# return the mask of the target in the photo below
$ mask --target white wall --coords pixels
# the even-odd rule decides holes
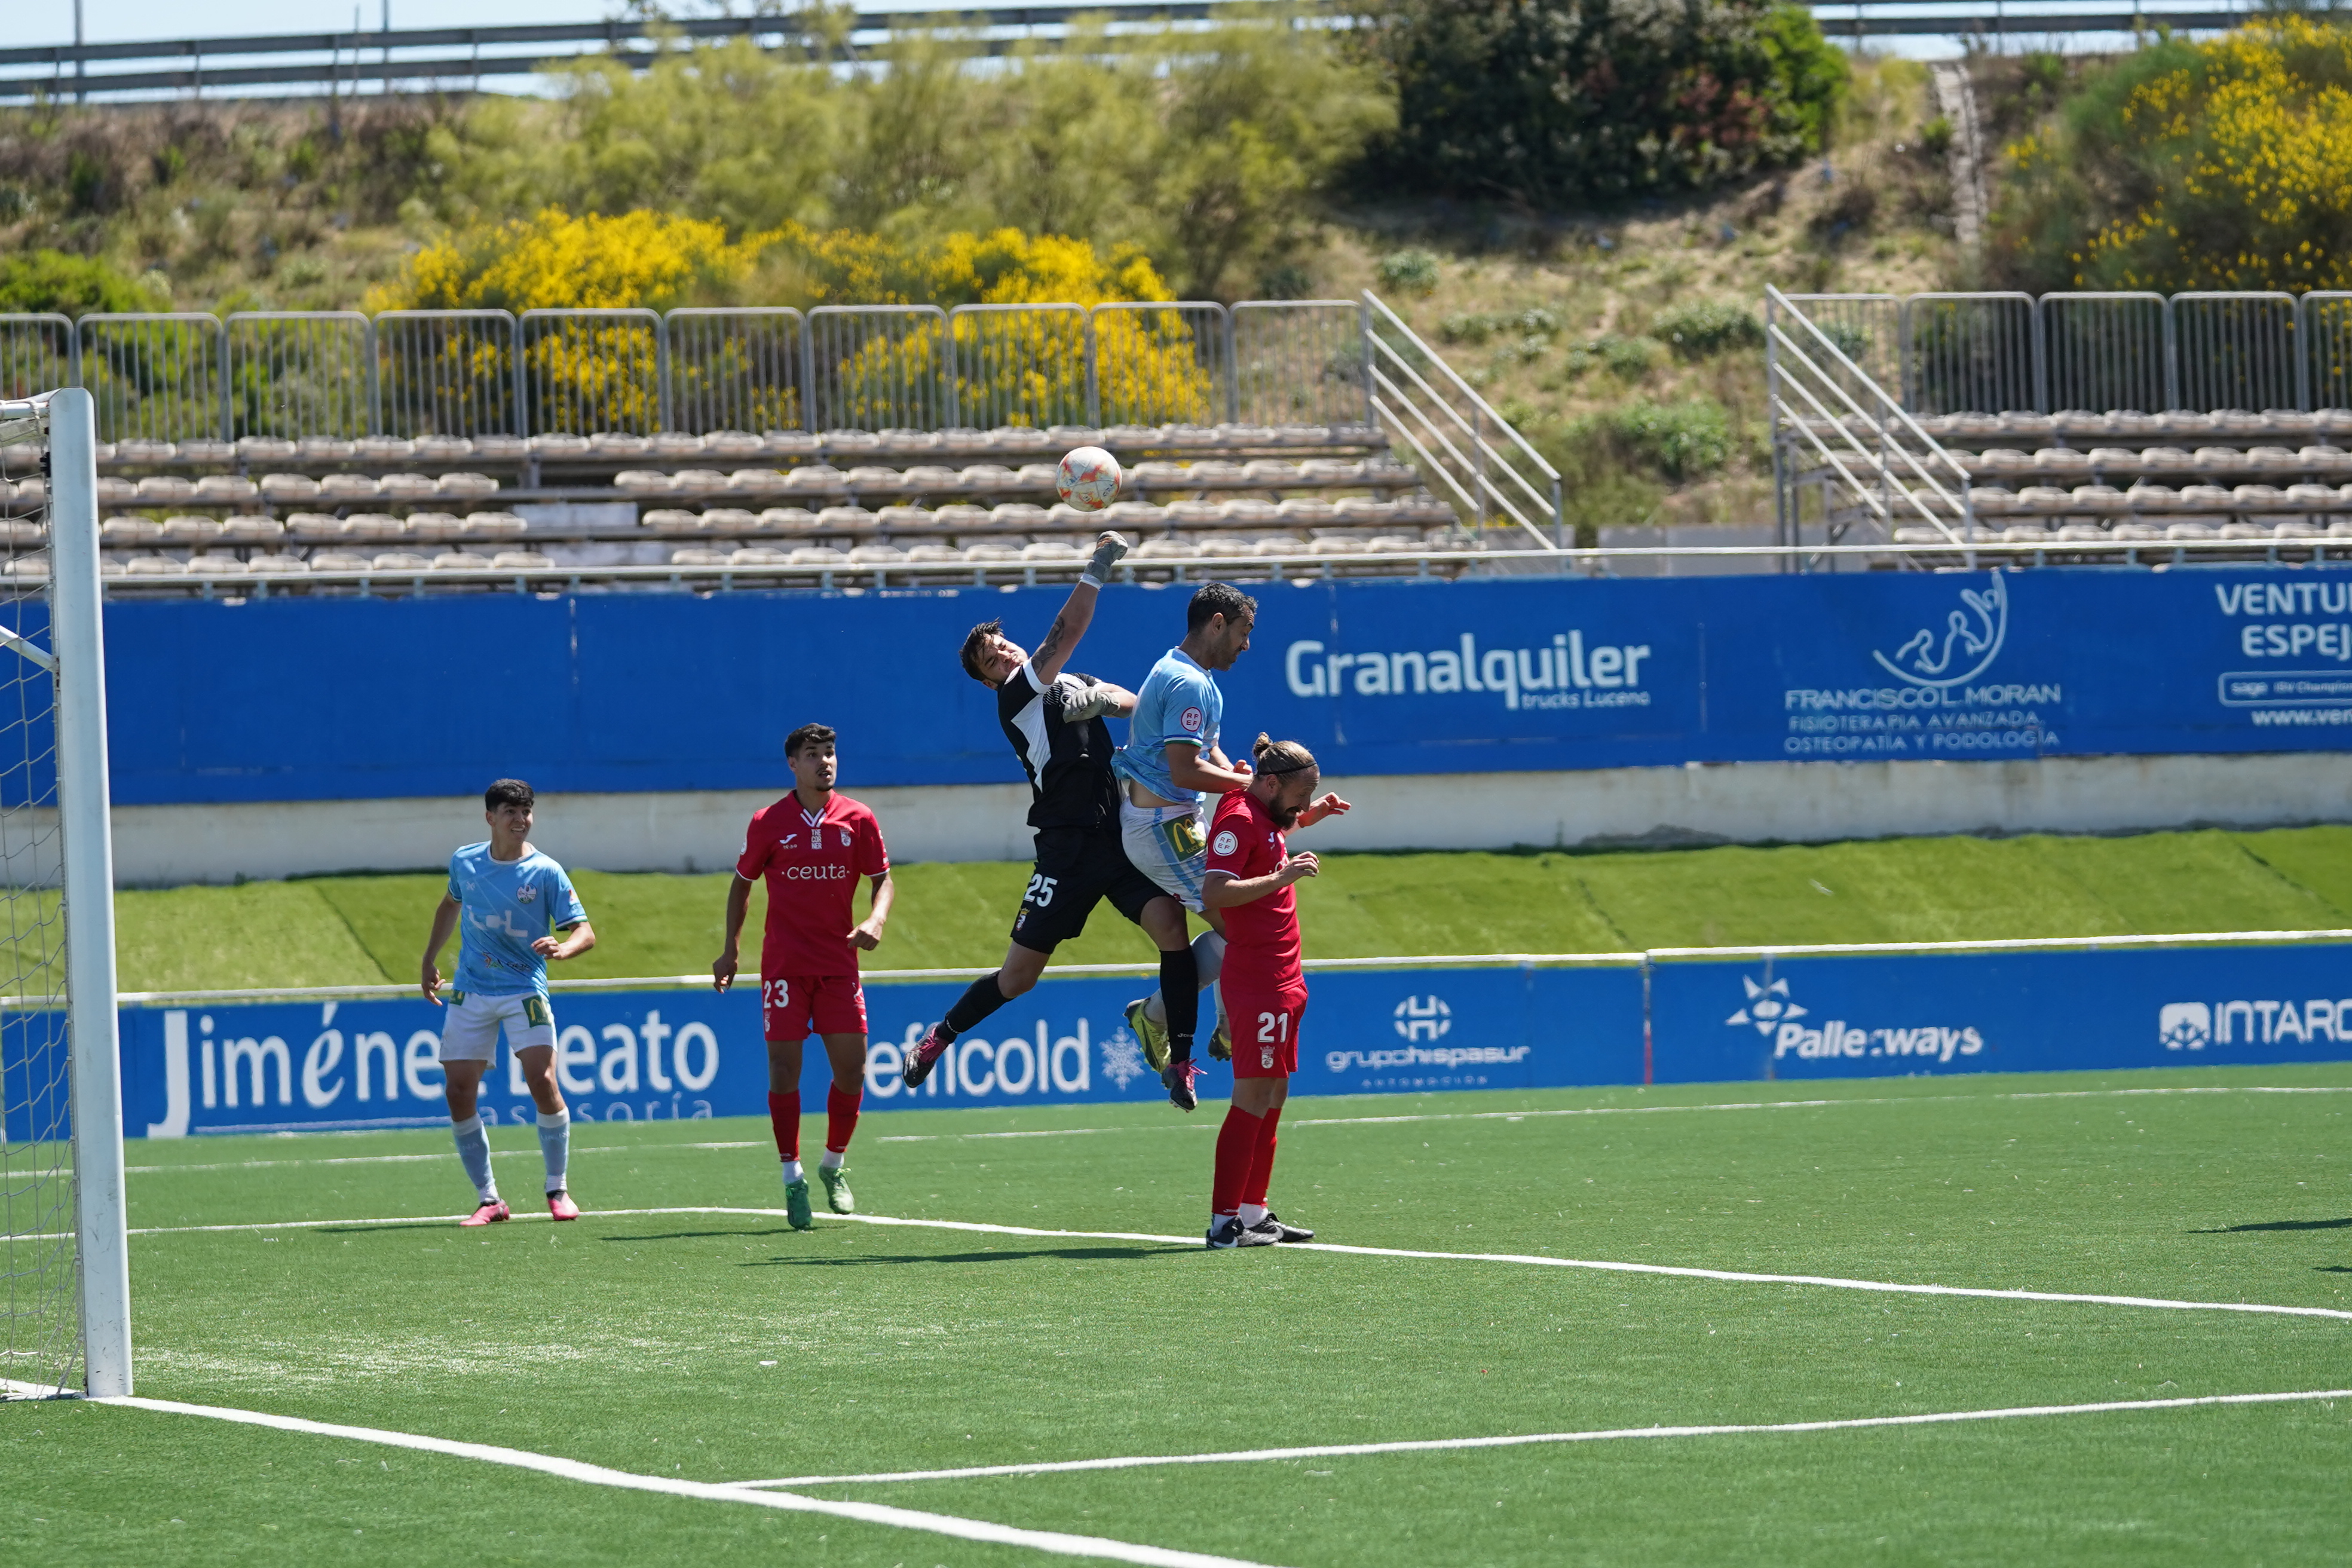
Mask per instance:
[[[1329,781],[1357,806],[1348,818],[1313,829],[1301,846],[1343,849],[1559,847],[1636,841],[1817,841],[1911,834],[2126,831],[2207,825],[2250,827],[2352,820],[2352,758],[2338,752],[2247,756],[2169,755],[1988,763],[1908,762],[1739,763],[1559,773],[1391,776]],[[126,886],[158,886],[336,871],[438,868],[455,846],[487,836],[478,798],[115,808],[117,879]],[[541,796],[535,842],[565,863],[609,870],[714,871],[731,867],[750,813],[776,797],[762,791]],[[1026,786],[1006,785],[853,790],[877,812],[897,860],[1026,860]]]

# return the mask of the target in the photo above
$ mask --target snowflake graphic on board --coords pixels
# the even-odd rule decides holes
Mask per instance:
[[[1099,1042],[1104,1073],[1122,1092],[1131,1081],[1146,1075],[1149,1070],[1139,1042],[1122,1026]]]
[[[1789,982],[1784,978],[1762,984],[1743,975],[1742,979],[1748,1005],[1726,1020],[1727,1026],[1753,1025],[1760,1035],[1769,1035],[1782,1022],[1807,1016],[1808,1010],[1790,998]]]

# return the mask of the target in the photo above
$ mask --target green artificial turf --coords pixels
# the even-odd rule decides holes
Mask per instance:
[[[1153,1237],[1015,1235],[739,1214],[604,1211],[777,1205],[773,1148],[753,1121],[579,1127],[571,1183],[589,1217],[472,1231],[372,1222],[460,1211],[470,1199],[443,1134],[388,1133],[132,1143],[131,1224],[142,1228],[320,1219],[318,1227],[138,1235],[131,1246],[142,1394],[423,1433],[708,1481],[1419,1438],[1811,1419],[2352,1386],[2352,1321],[2095,1304],[1936,1297],[1299,1248],[1209,1254],[1197,1245],[1219,1105],[1189,1117],[1141,1105],[891,1112],[865,1119],[851,1164],[867,1214]],[[2351,1066],[1297,1100],[1285,1118],[1273,1202],[1329,1241],[1402,1248],[2352,1310]],[[2351,1400],[1815,1434],[1667,1438],[971,1479],[816,1485],[812,1493],[1307,1568],[1708,1562],[2193,1564],[2342,1561],[2341,1475],[2352,1458]],[[261,1563],[428,1561],[965,1565],[1052,1559],[866,1523],[600,1489],[474,1463],[131,1410],[21,1404],[0,1409],[0,1539],[45,1562]],[[501,1182],[521,1212],[540,1183],[529,1131],[497,1129]]]
[[[1614,853],[1334,855],[1300,893],[1308,956],[1351,957],[1511,952],[1587,952],[1669,946],[2129,934],[2171,931],[2352,927],[2352,826],[2251,832],[2197,831],[2116,837],[1919,838],[1803,846]],[[125,990],[173,990],[412,981],[443,879],[410,874],[120,894],[121,962]],[[717,954],[729,877],[604,874],[583,868],[574,873],[600,943],[562,973],[583,978],[701,973]],[[984,967],[999,962],[1029,868],[1017,863],[902,865],[895,916],[868,968]],[[1144,941],[1106,905],[1057,956],[1064,963],[1135,962],[1150,956]],[[755,941],[764,896],[755,891],[748,940]]]

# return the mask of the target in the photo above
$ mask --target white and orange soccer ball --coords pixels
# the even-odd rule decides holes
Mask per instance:
[[[1124,476],[1116,457],[1097,447],[1083,447],[1070,451],[1060,460],[1055,488],[1061,500],[1081,511],[1097,511],[1108,506],[1117,499]]]

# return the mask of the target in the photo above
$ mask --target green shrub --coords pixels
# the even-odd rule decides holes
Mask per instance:
[[[1939,115],[1923,124],[1919,135],[1919,145],[1927,153],[1936,157],[1948,156],[1955,136],[1954,129],[1948,118]]]
[[[1710,399],[1696,398],[1671,403],[1638,401],[1609,416],[1611,432],[1632,458],[1671,480],[1681,481],[1702,477],[1722,468],[1730,459],[1733,443],[1727,410]]]
[[[1759,168],[1787,163],[1822,147],[1847,78],[1845,57],[1822,38],[1807,8],[1780,0],[1389,0],[1357,34],[1385,64],[1398,87],[1397,131],[1377,143],[1365,169],[1368,185],[1454,195],[1483,192],[1519,201],[1560,201],[1709,187]]]
[[[87,313],[147,310],[161,308],[169,301],[157,300],[148,289],[101,260],[46,249],[0,255],[0,311],[17,312],[52,311],[76,317]]]
[[[1638,380],[1655,367],[1661,356],[1661,345],[1648,337],[1624,337],[1612,334],[1595,341],[1591,352],[1614,374],[1626,380]]]
[[[1382,286],[1393,291],[1425,297],[1434,291],[1439,282],[1439,258],[1425,249],[1406,249],[1387,254],[1377,263],[1376,273]]]
[[[1525,339],[1546,344],[1560,331],[1562,324],[1557,313],[1544,307],[1530,307],[1515,312],[1458,313],[1444,318],[1437,330],[1442,340],[1454,343],[1482,343],[1500,332],[1517,332]]]
[[[1711,301],[1677,306],[1660,312],[1654,320],[1652,335],[1669,345],[1685,359],[1706,358],[1732,349],[1761,346],[1766,337],[1761,321],[1751,310],[1724,302]]]

